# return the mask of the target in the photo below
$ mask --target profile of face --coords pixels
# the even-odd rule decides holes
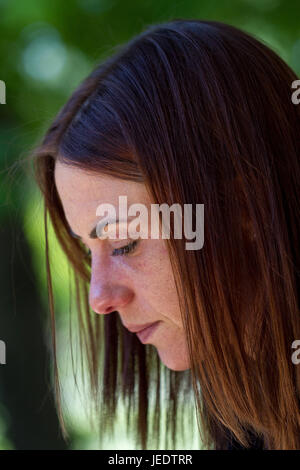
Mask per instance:
[[[137,335],[144,344],[151,344],[156,348],[162,362],[170,369],[179,371],[190,369],[186,339],[181,317],[178,298],[173,274],[165,239],[140,238],[133,245],[131,239],[89,237],[90,233],[101,219],[96,215],[97,207],[104,202],[114,206],[118,219],[119,195],[127,196],[128,206],[135,203],[144,204],[150,210],[151,201],[144,184],[120,179],[101,174],[92,173],[62,163],[58,161],[55,166],[55,184],[69,225],[73,233],[79,236],[91,254],[91,274],[89,296],[90,305],[93,311],[99,314],[108,314],[113,311],[117,311],[124,326],[130,330],[139,331],[143,325],[155,323],[154,326]],[[129,245],[132,249],[123,248]]]

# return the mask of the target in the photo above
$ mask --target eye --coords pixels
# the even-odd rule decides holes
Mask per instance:
[[[126,245],[122,247],[114,249],[111,254],[113,256],[125,256],[134,251],[139,241],[140,240],[133,240],[133,241]],[[91,250],[85,247],[85,258],[89,260],[91,260]]]
[[[124,246],[113,250],[112,252],[112,256],[119,256],[128,255],[129,253],[134,251],[138,243],[138,240],[134,240],[128,244]]]

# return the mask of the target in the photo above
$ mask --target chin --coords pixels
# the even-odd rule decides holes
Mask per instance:
[[[171,370],[177,371],[181,371],[188,370],[192,367],[190,367],[190,362],[187,357],[174,357],[168,356],[165,352],[161,354],[159,350],[158,349],[158,353],[161,360],[165,366]]]

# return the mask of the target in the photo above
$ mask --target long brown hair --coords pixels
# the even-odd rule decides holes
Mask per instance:
[[[300,106],[293,105],[291,85],[297,76],[272,50],[254,38],[232,26],[210,21],[176,19],[166,23],[150,26],[103,62],[83,81],[60,111],[34,154],[36,177],[44,196],[46,241],[48,213],[60,243],[70,262],[74,273],[81,343],[88,361],[92,395],[101,414],[102,433],[113,427],[118,398],[122,396],[126,405],[128,422],[136,434],[137,445],[147,449],[149,434],[158,441],[163,378],[169,395],[166,401],[168,428],[174,446],[179,415],[183,418],[188,397],[194,397],[196,414],[204,445],[218,449],[227,449],[230,436],[245,447],[251,444],[249,435],[260,438],[265,449],[300,449],[300,425],[299,408],[300,368],[291,361],[292,341],[300,338],[299,301],[299,234],[296,222],[299,217],[299,200]],[[68,165],[144,183],[150,192],[154,203],[205,204],[205,242],[202,250],[186,251],[183,239],[167,239],[188,345],[191,367],[190,371],[172,371],[162,367],[155,349],[141,344],[137,338],[123,327],[116,312],[106,315],[92,315],[88,303],[90,265],[80,241],[71,237],[54,181],[54,166],[57,159]],[[46,255],[55,365],[56,371],[54,304],[47,242]],[[152,406],[149,394],[155,389],[155,402]],[[59,380],[56,376],[56,390],[59,407]],[[99,377],[103,359],[103,376]]]

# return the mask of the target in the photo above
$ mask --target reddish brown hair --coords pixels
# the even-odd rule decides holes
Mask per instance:
[[[265,449],[300,449],[300,426],[299,407],[300,369],[291,362],[292,342],[300,337],[299,304],[299,234],[296,222],[299,218],[299,199],[300,109],[291,102],[291,85],[297,76],[272,50],[251,36],[231,26],[215,22],[179,19],[149,27],[97,67],[74,92],[55,119],[35,154],[36,177],[45,199],[45,222],[49,213],[57,236],[74,270],[81,339],[88,359],[91,388],[96,403],[101,402],[103,432],[113,421],[118,395],[123,394],[129,419],[137,420],[131,425],[136,431],[137,444],[146,449],[150,430],[158,443],[160,412],[160,381],[163,373],[169,384],[169,398],[166,403],[169,428],[175,446],[177,416],[184,394],[194,397],[205,444],[219,449],[228,448],[229,435],[245,446],[250,445],[249,434],[260,438]],[[57,158],[66,164],[144,183],[149,190],[155,203],[203,203],[205,210],[205,244],[201,251],[185,251],[183,240],[172,239],[167,241],[174,272],[191,361],[191,370],[183,372],[163,370],[155,350],[141,344],[136,337],[123,328],[116,313],[100,316],[92,315],[88,303],[88,287],[90,268],[80,241],[71,238],[62,206],[55,187],[54,168]],[[55,323],[48,248],[47,244],[47,266],[54,345],[55,351]],[[156,387],[156,399],[151,427],[149,415],[149,392]],[[102,356],[104,360],[103,377],[99,377]]]

